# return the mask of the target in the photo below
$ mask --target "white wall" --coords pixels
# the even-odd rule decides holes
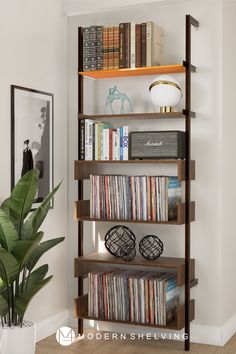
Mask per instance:
[[[221,182],[221,169],[222,125],[221,115],[222,103],[221,93],[222,85],[222,1],[199,1],[182,1],[178,4],[173,2],[164,2],[111,12],[71,17],[68,22],[69,54],[69,120],[68,128],[70,136],[68,156],[70,162],[77,158],[77,136],[75,130],[76,126],[77,100],[77,27],[98,24],[106,25],[129,21],[140,22],[151,20],[159,24],[165,28],[166,38],[165,50],[166,56],[166,63],[178,63],[184,59],[184,36],[185,14],[190,13],[200,21],[200,29],[193,32],[193,63],[199,68],[197,74],[193,76],[193,108],[197,113],[197,119],[193,121],[192,158],[197,161],[196,181],[192,185],[192,199],[196,201],[196,222],[192,224],[192,242],[191,251],[192,257],[196,258],[196,275],[199,279],[199,285],[191,291],[192,297],[196,299],[196,319],[193,326],[193,337],[198,341],[222,343],[218,329],[230,316],[230,310],[227,316],[223,316],[221,309],[223,300],[221,290],[222,263],[221,250],[222,241],[221,204],[222,187]],[[85,113],[104,112],[104,104],[108,88],[116,84],[133,99],[135,111],[152,111],[152,107],[148,95],[148,86],[153,77],[139,77],[128,79],[115,79],[103,80],[95,82],[91,80],[87,83],[96,88],[96,96],[93,101],[93,95],[88,102],[89,91],[87,90]],[[160,236],[165,246],[165,255],[176,256],[183,256],[183,227],[176,227],[129,225],[140,238],[142,234],[153,232]],[[183,129],[183,122],[159,122],[147,121],[139,122],[130,124],[132,129]],[[98,225],[85,234],[85,245],[87,249],[93,248],[92,233],[103,235],[112,224]],[[76,185],[72,183],[73,176],[70,171],[69,182],[69,206],[76,197]],[[70,285],[69,301],[72,305],[72,299],[76,294],[76,284],[69,272]],[[76,235],[77,229],[75,223],[69,221],[70,235]],[[70,245],[70,255],[76,256],[76,242]],[[178,78],[183,84],[183,77]],[[159,169],[159,173],[166,172]],[[213,332],[208,334],[210,328]]]
[[[96,2],[92,0],[62,0],[62,12],[68,15],[68,16],[77,15],[81,15],[98,12],[111,11],[122,9],[125,7],[130,7],[136,5],[136,6],[144,3],[148,4],[149,3],[161,1],[167,1],[165,0],[158,0],[154,1],[152,0],[116,0],[108,0],[96,1]],[[178,0],[171,0],[174,1],[180,1]]]
[[[235,301],[236,285],[233,280],[236,267],[236,259],[235,255],[236,245],[236,228],[235,207],[236,191],[234,187],[234,182],[236,171],[236,140],[235,135],[236,129],[235,110],[236,92],[235,88],[236,76],[235,62],[236,54],[236,25],[235,21],[236,5],[235,1],[225,1],[223,17],[224,22],[223,49],[223,84],[222,95],[223,93],[222,132],[223,145],[222,154],[222,183],[223,187],[222,202],[222,242],[221,246],[222,254],[222,297],[223,301],[222,312],[222,317],[223,321],[227,320],[231,315],[236,313],[236,305]]]
[[[1,124],[0,133],[0,163],[1,167],[0,188],[0,202],[10,193],[10,85],[13,84],[32,88],[54,93],[54,168],[55,184],[63,179],[63,184],[55,198],[55,208],[49,212],[48,218],[44,225],[45,239],[61,236],[67,236],[67,109],[67,76],[66,68],[67,64],[66,41],[66,18],[61,15],[61,4],[59,0],[24,0],[20,1],[12,0],[8,1],[0,1],[1,8],[0,17],[0,45],[1,49],[0,64],[0,120]],[[26,316],[37,322],[59,314],[67,308],[66,265],[66,257],[67,241],[50,251],[42,259],[49,264],[49,273],[54,275],[54,279],[35,297],[30,306]]]

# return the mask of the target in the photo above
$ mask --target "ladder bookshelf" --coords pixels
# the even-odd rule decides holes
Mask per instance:
[[[75,315],[78,319],[78,333],[83,334],[83,319],[103,320],[98,318],[92,318],[88,316],[88,295],[84,293],[83,280],[90,271],[105,269],[112,265],[124,265],[128,268],[142,267],[144,269],[170,269],[176,272],[178,286],[185,286],[185,299],[184,304],[179,306],[176,317],[166,326],[161,326],[124,321],[106,320],[106,322],[123,323],[134,325],[178,330],[185,329],[186,338],[184,343],[186,352],[190,350],[190,322],[194,319],[195,307],[195,301],[190,299],[190,289],[199,282],[195,277],[195,260],[190,258],[190,250],[191,222],[195,220],[195,204],[191,199],[191,181],[195,179],[195,161],[191,160],[191,119],[197,116],[191,110],[191,74],[196,71],[196,67],[191,64],[191,27],[199,28],[199,23],[191,15],[186,15],[186,57],[182,64],[113,70],[106,70],[83,72],[83,27],[78,27],[78,120],[79,124],[78,137],[78,160],[74,163],[75,178],[78,182],[78,198],[75,211],[78,222],[78,256],[74,261],[74,274],[78,281],[78,296],[75,300]],[[90,174],[96,173],[98,166],[110,164],[120,164],[121,169],[123,164],[139,164],[144,167],[146,163],[162,165],[167,164],[177,164],[177,174],[179,181],[185,181],[185,202],[177,205],[177,219],[165,222],[121,220],[104,220],[91,218],[89,211],[89,200],[83,200],[83,181],[89,179]],[[139,160],[117,161],[92,161],[80,160],[80,119],[100,119],[108,116],[110,120],[124,118],[128,121],[136,119],[185,119],[186,147],[186,160]],[[100,79],[146,75],[182,73],[185,77],[185,108],[182,112],[160,113],[140,113],[105,115],[85,115],[84,110],[84,79],[87,77],[95,79]],[[184,225],[185,243],[184,258],[161,257],[154,261],[149,261],[137,256],[133,261],[127,262],[107,254],[100,254],[96,252],[85,256],[83,250],[84,234],[83,221],[110,222],[146,223],[174,225]]]

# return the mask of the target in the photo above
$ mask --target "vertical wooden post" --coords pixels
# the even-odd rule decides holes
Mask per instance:
[[[186,172],[185,195],[186,216],[185,229],[185,332],[186,336],[185,343],[185,350],[188,351],[190,350],[190,274],[189,270],[190,258],[190,238],[191,234],[190,221],[190,212],[191,190],[190,168],[191,154],[191,72],[193,69],[191,62],[191,25],[198,27],[199,23],[194,18],[189,15],[186,15],[186,58],[184,64],[186,71],[185,85],[186,97],[185,105],[186,117],[185,122],[186,142]]]
[[[81,155],[80,152],[80,123],[79,114],[84,112],[83,111],[83,76],[82,76],[78,74],[78,159],[80,160]],[[83,31],[82,27],[78,27],[78,72],[83,71]],[[78,255],[79,257],[83,255],[83,223],[82,221],[78,221]],[[82,200],[83,198],[83,180],[79,180],[78,183],[78,200]],[[83,295],[83,278],[81,275],[78,279],[78,296],[79,296]],[[78,333],[82,335],[83,333],[83,319],[79,317],[78,322]]]

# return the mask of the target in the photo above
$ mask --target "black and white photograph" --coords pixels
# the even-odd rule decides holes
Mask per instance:
[[[39,186],[37,195],[33,207],[36,208],[44,199],[53,188],[53,94],[19,86],[11,85],[11,130],[12,148],[11,155],[12,169],[11,173],[12,183],[12,188],[25,173],[32,169],[36,169],[39,174]]]

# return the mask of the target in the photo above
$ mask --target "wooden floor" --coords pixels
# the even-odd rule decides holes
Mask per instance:
[[[37,344],[36,354],[88,354],[178,354],[187,353],[183,351],[183,343],[175,341],[147,340],[136,340],[136,341],[128,339],[124,340],[90,340],[86,339],[78,341],[68,347],[64,347],[58,344],[54,335],[45,339]],[[223,347],[219,347],[206,345],[194,344],[191,345],[191,353],[206,354],[236,354],[236,335]]]

